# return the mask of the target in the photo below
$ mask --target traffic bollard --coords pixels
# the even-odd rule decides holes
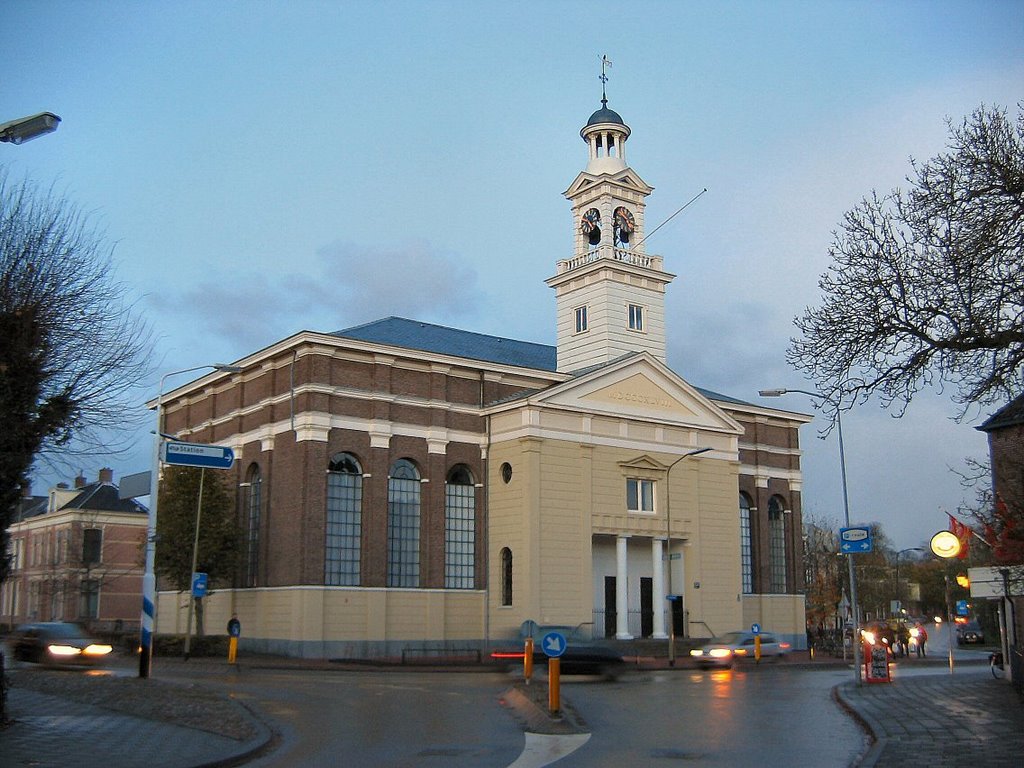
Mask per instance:
[[[527,637],[524,642],[524,678],[526,683],[529,684],[531,680],[533,672],[533,664],[534,642],[532,637]]]
[[[560,712],[560,658],[553,657],[549,659],[548,679],[549,691],[549,710],[552,714]]]

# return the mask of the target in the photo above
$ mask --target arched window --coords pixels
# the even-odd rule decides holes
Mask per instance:
[[[445,587],[452,589],[473,589],[475,585],[475,547],[476,543],[475,530],[475,487],[473,477],[469,469],[464,465],[458,465],[449,472],[445,488]]]
[[[753,566],[751,532],[751,500],[745,493],[740,493],[739,498],[740,530],[741,571],[742,583],[742,593],[747,594],[753,593]]]
[[[513,558],[511,550],[505,546],[500,553],[500,562],[501,572],[500,576],[501,598],[501,606],[511,606],[513,603]]]
[[[245,511],[245,540],[246,544],[245,557],[244,586],[250,587],[256,586],[258,577],[260,526],[262,495],[262,478],[258,464],[250,464],[246,477]]]
[[[389,472],[388,483],[388,557],[386,586],[391,587],[419,587],[420,543],[420,475],[414,464],[406,459],[400,459],[393,464]]]
[[[347,453],[338,453],[331,458],[327,474],[327,495],[325,549],[325,584],[332,586],[359,586],[360,580],[362,470],[355,457]]]
[[[782,501],[778,496],[774,496],[769,500],[768,509],[770,576],[771,580],[770,593],[787,593],[787,562],[785,520]]]

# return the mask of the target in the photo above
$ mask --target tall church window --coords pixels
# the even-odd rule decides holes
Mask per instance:
[[[644,330],[644,315],[642,306],[634,304],[628,304],[628,329],[641,332]]]
[[[753,594],[753,565],[751,531],[751,507],[750,498],[742,492],[739,497],[741,566],[742,590],[744,594]]]
[[[406,459],[400,459],[392,465],[388,479],[388,546],[387,587],[418,587],[420,559],[420,475],[414,464]]]
[[[445,488],[445,587],[451,589],[473,589],[475,585],[475,519],[476,515],[475,502],[476,490],[472,474],[465,465],[457,465],[449,474]]]
[[[244,586],[249,587],[256,586],[259,561],[259,535],[262,499],[262,479],[260,470],[257,464],[252,464],[249,469],[246,481],[245,514],[245,559]]]
[[[363,482],[362,469],[356,458],[348,453],[338,453],[331,458],[327,474],[327,498],[325,544],[325,584],[331,586],[358,586],[360,582],[361,538],[361,513]]]
[[[513,603],[513,558],[511,550],[505,546],[500,553],[500,563],[501,571],[500,576],[501,606],[511,606]]]
[[[787,576],[785,518],[781,499],[774,495],[769,501],[768,510],[769,544],[771,593],[785,593],[787,589]]]

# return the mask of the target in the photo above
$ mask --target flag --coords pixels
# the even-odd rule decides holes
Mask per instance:
[[[949,529],[958,539],[961,545],[959,554],[956,556],[960,559],[966,559],[969,550],[970,540],[973,530],[968,526],[960,521],[952,515],[948,513],[949,520]]]

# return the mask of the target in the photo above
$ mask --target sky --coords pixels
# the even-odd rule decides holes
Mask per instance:
[[[155,333],[154,370],[138,409],[168,371],[217,362],[231,362],[300,330],[329,332],[392,315],[546,344],[555,344],[555,293],[543,283],[573,248],[572,214],[563,193],[588,160],[579,130],[601,103],[601,55],[609,57],[608,103],[631,128],[628,163],[654,190],[645,213],[649,232],[706,187],[708,192],[644,244],[677,276],[667,294],[668,364],[692,384],[765,406],[814,413],[809,398],[761,399],[760,388],[811,388],[784,360],[796,316],[819,301],[818,279],[829,265],[828,248],[844,213],[872,191],[905,186],[911,157],[925,160],[944,150],[947,117],[958,122],[982,103],[1015,111],[1024,97],[1024,5],[1019,0],[902,2],[471,1],[415,2],[6,0],[0,25],[0,122],[47,109],[62,117],[58,132],[20,146],[0,144],[0,164],[13,177],[52,187],[86,212],[111,244],[117,272]],[[920,546],[967,497],[952,469],[988,451],[978,426],[995,408],[972,410],[959,424],[948,392],[927,391],[898,419],[873,402],[843,416],[852,524],[878,521],[896,548]],[[844,522],[836,433],[819,438],[820,418],[802,429],[804,519]],[[149,469],[152,425],[126,436],[123,456],[75,457],[71,468],[39,463],[32,492],[112,465],[116,477]]]

